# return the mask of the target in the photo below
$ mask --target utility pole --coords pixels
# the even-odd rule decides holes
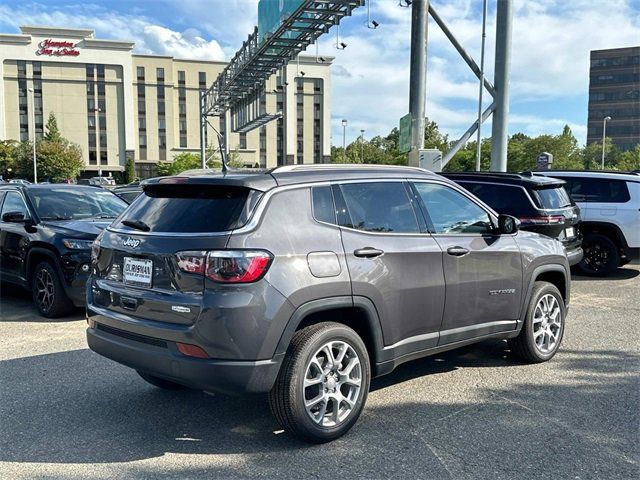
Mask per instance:
[[[508,127],[509,105],[509,81],[511,62],[512,4],[512,0],[497,0],[496,27],[495,68],[494,80],[496,92],[495,99],[496,107],[493,115],[492,132],[491,170],[505,172],[507,167]]]
[[[360,140],[361,146],[360,144],[361,156],[361,163],[364,163],[364,153],[363,155],[364,147],[364,134],[365,130],[363,129],[360,130],[361,134],[361,138]]]
[[[418,151],[424,147],[425,113],[426,85],[426,66],[429,0],[413,0],[411,6],[412,10],[410,72],[409,111],[411,115],[411,149],[409,153],[409,165],[418,166],[419,162]]]
[[[341,123],[343,128],[343,153],[342,151],[343,157],[343,162],[346,162],[346,129],[347,123],[348,123],[346,119],[342,119]]]
[[[205,143],[206,131],[206,126],[205,105],[205,96],[203,95],[204,91],[200,91],[199,94],[200,103],[199,101],[200,109],[200,146],[201,164],[201,168],[204,169],[206,168],[206,147]]]
[[[609,116],[605,116],[603,120],[603,125],[602,146],[601,167],[602,170],[604,170],[605,164],[605,156],[606,134],[606,128],[607,122],[613,119]]]
[[[481,49],[479,93],[478,108],[478,122],[477,135],[476,158],[476,171],[481,171],[481,144],[482,136],[481,138],[482,122],[482,109],[484,86],[484,66],[485,52],[486,30],[487,8],[487,0],[483,0],[483,13],[482,28]]]

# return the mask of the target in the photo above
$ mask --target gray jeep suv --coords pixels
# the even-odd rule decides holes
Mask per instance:
[[[159,178],[144,186],[144,193],[96,240],[92,253],[92,274],[87,286],[88,344],[98,353],[137,370],[142,378],[155,386],[171,389],[187,387],[224,393],[267,392],[272,413],[285,430],[309,442],[327,442],[345,433],[357,420],[365,404],[371,378],[389,373],[404,362],[490,338],[507,339],[514,353],[529,362],[543,362],[554,356],[562,340],[569,297],[569,266],[561,242],[535,233],[519,231],[516,218],[497,214],[470,193],[449,180],[418,168],[373,166],[299,165],[254,173],[208,174]]]

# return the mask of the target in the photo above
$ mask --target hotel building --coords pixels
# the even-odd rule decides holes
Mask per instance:
[[[128,158],[134,159],[137,175],[143,178],[154,175],[155,165],[160,161],[171,161],[175,155],[185,152],[200,153],[199,93],[210,86],[225,66],[225,62],[180,59],[167,56],[133,54],[134,42],[96,39],[94,30],[23,26],[20,34],[0,34],[0,139],[30,140],[43,135],[44,125],[50,112],[55,113],[62,135],[81,146],[86,166],[83,177],[122,171]],[[224,136],[226,151],[237,152],[237,158],[246,165],[270,168],[278,165],[328,162],[330,157],[330,129],[331,57],[318,61],[313,57],[302,57],[284,69],[284,77],[275,73],[266,83],[263,101],[269,113],[282,112],[282,117],[245,133],[231,131],[230,116],[209,118],[206,137],[209,145],[218,148],[214,127]]]

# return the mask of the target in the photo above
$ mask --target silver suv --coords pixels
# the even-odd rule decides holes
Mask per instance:
[[[530,363],[552,359],[562,341],[570,290],[569,266],[561,242],[532,232],[519,231],[516,218],[497,214],[474,196],[451,181],[421,169],[404,167],[320,165],[283,167],[258,173],[211,174],[158,178],[144,186],[144,193],[97,239],[92,252],[92,275],[87,285],[88,343],[93,351],[137,370],[141,377],[157,387],[173,389],[186,387],[226,393],[268,392],[271,411],[285,430],[310,442],[326,442],[346,433],[357,420],[366,401],[371,378],[386,374],[404,362],[490,338],[507,339],[513,352]]]

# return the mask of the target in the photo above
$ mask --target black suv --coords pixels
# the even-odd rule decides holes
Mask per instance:
[[[92,253],[92,274],[87,286],[88,344],[92,350],[137,370],[142,378],[161,389],[187,387],[220,392],[268,392],[272,412],[284,429],[308,441],[324,442],[342,435],[355,423],[365,403],[371,377],[387,374],[403,362],[490,338],[509,339],[513,352],[530,363],[552,359],[561,343],[570,291],[569,266],[561,243],[545,236],[516,229],[519,221],[509,216],[500,216],[467,191],[447,179],[418,168],[369,166],[299,165],[253,174],[245,172],[159,178],[143,185],[143,194],[99,236]]]
[[[513,216],[519,219],[521,229],[543,234],[559,240],[563,244],[570,266],[578,264],[583,259],[582,239],[580,226],[581,222],[580,210],[571,199],[565,189],[565,181],[534,175],[530,172],[520,173],[484,172],[444,172],[440,174],[454,181],[478,197],[499,213]]]
[[[31,289],[35,306],[44,317],[56,317],[64,315],[74,306],[83,306],[85,302],[85,285],[90,269],[90,253],[91,245],[98,234],[125,209],[127,204],[117,196],[99,187],[86,187],[60,184],[34,185],[0,185],[0,280]]]

